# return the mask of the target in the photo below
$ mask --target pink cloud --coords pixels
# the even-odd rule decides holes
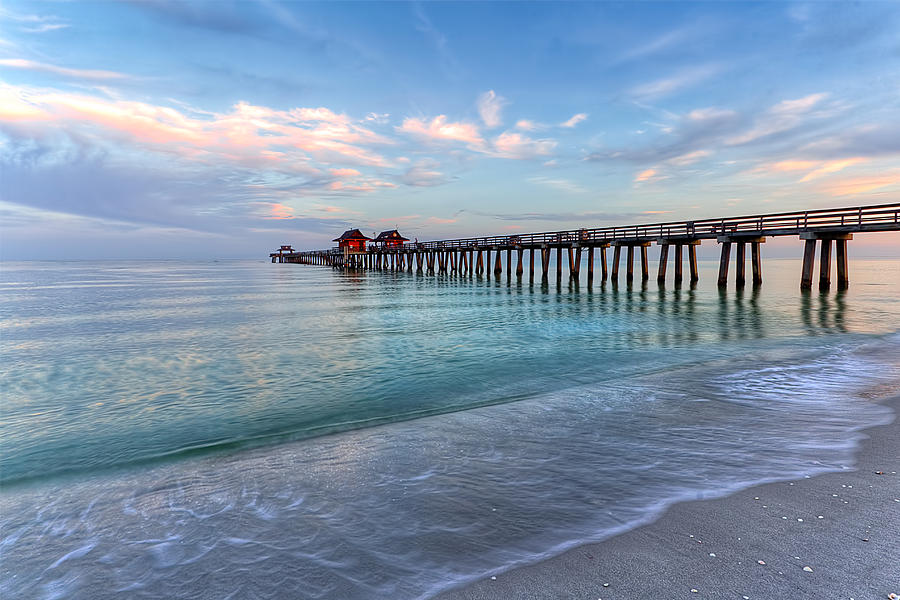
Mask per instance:
[[[262,160],[281,161],[286,169],[292,170],[298,165],[305,165],[310,156],[325,163],[344,162],[382,167],[390,167],[390,162],[371,147],[393,143],[350,119],[324,108],[281,111],[245,103],[237,103],[230,112],[195,116],[173,108],[135,101],[113,100],[81,94],[39,91],[6,86],[0,89],[0,105],[0,118],[21,123],[54,122],[65,129],[76,130],[97,138],[116,140],[126,139],[143,147],[168,153],[175,152],[195,159],[206,153],[207,158],[254,163]]]
[[[447,141],[459,141],[467,144],[474,149],[483,149],[484,143],[477,126],[469,123],[459,122],[448,122],[446,115],[440,115],[433,118],[430,122],[415,118],[407,118],[397,130],[430,140]]]
[[[887,187],[900,185],[900,174],[896,173],[891,174],[846,178],[835,181],[831,181],[826,185],[821,188],[823,192],[833,196],[843,196],[867,193]]]
[[[264,218],[269,219],[279,220],[294,219],[293,209],[291,207],[278,203],[264,203],[267,208],[267,212],[264,216]]]
[[[499,155],[508,158],[517,158],[522,159],[529,158],[533,158],[550,154],[557,145],[556,141],[549,139],[535,140],[519,133],[505,132],[494,140],[494,145]]]
[[[653,179],[657,174],[657,170],[650,168],[652,169],[647,169],[638,174],[634,179],[634,182],[637,183],[648,181]]]
[[[350,168],[336,168],[334,169],[330,169],[330,173],[334,176],[344,178],[358,177],[362,174],[358,170]]]

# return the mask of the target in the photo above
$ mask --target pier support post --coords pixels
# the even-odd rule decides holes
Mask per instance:
[[[762,271],[761,266],[760,241],[751,242],[751,253],[752,275],[754,285],[758,285],[762,283]]]
[[[570,277],[573,277],[575,273],[574,254],[574,247],[570,245],[567,248],[567,254]]]
[[[480,276],[483,274],[484,269],[483,250],[478,248],[477,253],[477,257],[476,274]]]
[[[601,260],[601,282],[605,282],[608,277],[608,273],[607,254],[606,250],[608,246],[604,245],[599,247],[599,252]]]
[[[627,246],[626,267],[626,281],[630,283],[633,279],[633,266],[634,250],[634,246]]]
[[[683,244],[675,244],[675,251],[674,263],[675,271],[675,283],[681,283],[683,279]]]
[[[545,245],[541,247],[542,274],[542,279],[545,280],[548,278],[549,265],[550,257],[550,247]]]
[[[496,248],[495,258],[494,273],[496,277],[502,274],[502,267],[501,252],[500,248]]]
[[[512,262],[512,246],[507,249],[507,258],[506,262],[507,270],[507,278],[508,282],[511,279],[513,263]]]
[[[737,242],[736,257],[736,285],[739,287],[744,287],[746,278],[746,242],[741,241]]]
[[[723,286],[727,285],[727,279],[731,250],[731,241],[722,241],[721,244],[721,252],[718,279],[718,285]]]
[[[659,260],[657,281],[660,283],[664,283],[666,278],[667,263],[668,259],[669,248],[669,244],[662,244],[660,247],[660,253]]]
[[[517,259],[516,274],[517,278],[521,278],[523,274],[524,268],[523,266],[524,248],[518,246],[517,251]]]
[[[562,262],[563,264],[562,255],[562,247],[561,245],[557,247],[557,258],[556,265],[557,281],[560,281],[562,276]]]
[[[534,279],[535,265],[535,248],[531,246],[530,250],[529,273],[529,280],[531,283]]]
[[[646,281],[649,279],[649,275],[648,254],[647,245],[640,245],[641,259],[641,265],[642,281]]]
[[[697,258],[696,248],[699,243],[699,242],[689,244],[688,247],[690,282],[695,284],[699,278]]]
[[[820,256],[820,263],[819,286],[819,290],[826,290],[830,288],[831,254],[832,239],[821,239]]]
[[[837,269],[838,289],[843,290],[847,289],[849,285],[848,270],[847,241],[846,239],[835,239]]]
[[[612,268],[611,279],[616,282],[618,281],[619,267],[621,252],[621,246],[617,245],[614,247],[614,251]]]
[[[806,239],[805,244],[803,258],[800,289],[811,289],[812,285],[812,273],[814,268],[816,240],[814,239]]]
[[[594,256],[595,252],[593,247],[588,247],[588,269],[587,280],[589,285],[592,283],[594,275]]]
[[[580,277],[580,270],[582,258],[581,259],[582,251],[581,245],[575,248],[575,260],[573,274],[576,279]]]

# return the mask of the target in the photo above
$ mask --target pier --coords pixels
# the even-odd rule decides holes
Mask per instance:
[[[733,279],[737,287],[746,286],[747,248],[749,244],[752,283],[757,286],[763,282],[762,245],[769,237],[797,236],[803,245],[800,285],[802,289],[812,289],[817,247],[819,256],[818,287],[824,290],[831,286],[832,247],[837,268],[837,287],[844,290],[849,286],[848,243],[857,233],[900,231],[900,203],[868,206],[720,218],[496,236],[466,238],[409,243],[396,232],[384,232],[374,240],[387,240],[380,245],[366,246],[367,238],[357,230],[350,230],[338,239],[339,248],[299,252],[286,245],[269,255],[272,262],[320,265],[343,269],[395,270],[429,274],[455,273],[459,275],[480,276],[492,272],[495,277],[523,278],[525,266],[524,254],[529,252],[528,279],[533,282],[538,264],[542,281],[548,280],[551,252],[556,254],[555,278],[562,280],[564,262],[571,278],[579,278],[585,258],[588,284],[598,276],[600,281],[619,281],[624,248],[624,279],[629,282],[635,279],[635,255],[639,253],[640,279],[645,282],[650,276],[648,248],[655,244],[661,248],[656,272],[659,283],[667,281],[669,251],[674,248],[672,276],[677,284],[684,279],[685,254],[690,282],[698,281],[697,248],[703,241],[715,241],[720,247],[718,285],[728,285],[734,255]],[[610,266],[607,254],[611,247],[613,252]],[[599,273],[594,272],[599,262]]]

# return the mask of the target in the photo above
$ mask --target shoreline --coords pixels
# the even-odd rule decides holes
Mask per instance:
[[[894,410],[894,421],[860,431],[864,436],[855,452],[854,468],[792,481],[761,484],[716,499],[683,501],[670,506],[658,519],[605,540],[575,547],[545,561],[519,567],[438,593],[434,600],[544,599],[575,598],[614,600],[643,598],[784,599],[808,598],[881,599],[900,592],[900,565],[895,554],[900,535],[900,394],[876,401]]]

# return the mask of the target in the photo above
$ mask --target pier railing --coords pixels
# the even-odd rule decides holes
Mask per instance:
[[[795,235],[810,230],[871,231],[887,231],[900,229],[900,203],[869,206],[779,213],[688,221],[677,221],[647,224],[493,236],[450,239],[405,244],[400,248],[410,250],[490,247],[499,246],[534,246],[577,243],[596,244],[625,239],[640,239],[655,240],[661,238],[712,239],[726,235]]]

